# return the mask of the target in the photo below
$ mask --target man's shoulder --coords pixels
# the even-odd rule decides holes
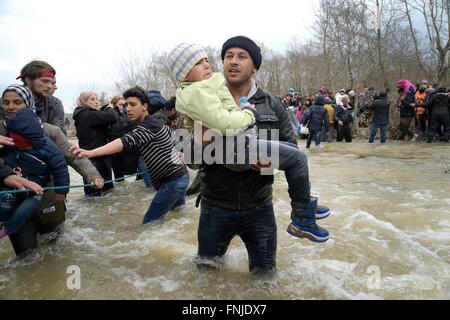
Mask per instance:
[[[255,103],[265,103],[269,97],[270,96],[272,96],[271,103],[272,101],[274,102],[276,101],[275,96],[274,97],[271,93],[260,88],[258,88],[256,92],[251,99],[255,101]],[[280,103],[281,105],[281,102]]]
[[[281,101],[274,96],[276,95],[274,95],[268,91],[258,88],[257,92],[256,92],[250,100],[250,102],[256,105],[256,106],[260,105],[264,105],[269,106],[274,111],[277,109],[286,109],[283,105]]]
[[[45,134],[47,135],[51,135],[56,134],[60,132],[63,134],[63,133],[60,127],[57,126],[49,123],[44,123],[46,122],[42,123],[43,129]]]
[[[147,130],[152,132],[156,132],[162,130],[160,129],[164,128],[164,124],[162,124],[160,120],[153,115],[148,115],[144,120],[144,121],[137,126],[134,130],[143,130],[141,129]]]
[[[61,100],[54,96],[50,96],[48,99],[49,105],[53,107],[59,107],[63,108],[63,105]]]

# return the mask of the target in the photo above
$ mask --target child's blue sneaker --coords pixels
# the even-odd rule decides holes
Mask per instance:
[[[291,217],[292,221],[288,228],[288,233],[296,237],[301,238],[306,238],[314,242],[326,242],[329,238],[329,233],[326,229],[319,227],[316,223],[316,219],[323,219],[329,216],[332,211],[328,208],[322,206],[318,207],[318,198],[312,197],[306,208],[299,206],[292,211]]]
[[[330,238],[329,232],[325,229],[320,227],[313,221],[307,221],[309,220],[302,221],[294,219],[288,227],[287,232],[293,236],[300,238],[306,238],[314,242],[318,242],[320,243],[325,242]]]
[[[323,206],[317,206],[315,214],[316,220],[321,220],[326,218],[330,216],[332,210],[327,207]]]

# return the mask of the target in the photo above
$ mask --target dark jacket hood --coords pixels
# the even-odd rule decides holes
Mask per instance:
[[[81,112],[85,110],[83,109],[87,109],[84,107],[80,107],[80,106],[78,107],[74,110],[73,117],[74,120],[78,117]]]
[[[449,100],[449,96],[445,93],[438,93],[433,96],[433,97],[436,101],[436,102],[440,103],[444,103]]]
[[[315,101],[314,104],[315,105],[324,106],[326,103],[325,98],[322,96],[318,96]]]

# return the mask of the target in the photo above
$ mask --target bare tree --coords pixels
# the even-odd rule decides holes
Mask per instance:
[[[404,12],[408,22],[412,38],[413,38],[418,63],[424,74],[438,82],[446,81],[449,77],[450,33],[450,0],[401,0],[404,5],[405,10]],[[421,32],[413,27],[415,22],[413,16],[416,12],[418,17],[422,17],[421,24],[423,32]],[[422,37],[424,43],[421,47],[418,40]]]

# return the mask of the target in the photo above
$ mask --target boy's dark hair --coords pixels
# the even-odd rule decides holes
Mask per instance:
[[[123,93],[124,100],[125,99],[132,97],[139,99],[144,106],[145,102],[148,106],[149,104],[148,97],[146,91],[142,88],[138,86],[134,87],[127,90]]]
[[[379,95],[379,97],[386,98],[387,96],[387,92],[380,92]]]
[[[446,93],[447,92],[447,88],[445,87],[439,87],[438,92],[439,93]]]
[[[40,72],[50,71],[56,74],[55,70],[51,65],[44,61],[34,60],[25,65],[21,70],[20,75],[17,79],[21,79],[21,80],[25,85],[25,78],[29,78],[33,80],[39,77]]]
[[[170,110],[175,109],[176,105],[176,97],[172,97],[166,102],[165,107],[166,110]]]

